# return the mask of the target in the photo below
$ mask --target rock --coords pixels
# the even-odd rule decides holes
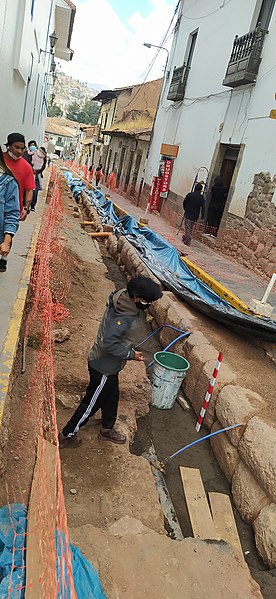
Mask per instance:
[[[74,495],[78,492],[77,491],[75,488],[71,488],[70,491],[71,494]]]
[[[53,330],[53,339],[55,343],[62,343],[70,339],[70,332],[68,328],[64,327],[61,328]]]
[[[275,568],[276,566],[276,507],[275,503],[272,503],[268,506],[264,507],[255,521],[254,520],[253,526],[255,534],[256,548],[265,563],[270,567]]]
[[[229,482],[230,482],[237,467],[239,463],[239,456],[237,448],[234,447],[225,433],[220,434],[215,436],[210,439],[212,449],[215,456],[221,468]],[[221,424],[217,420],[212,427],[211,432],[215,432],[223,428]]]
[[[60,401],[65,408],[75,409],[78,405],[80,403],[81,397],[80,395],[72,395],[68,393],[64,392],[57,392],[56,395],[56,400]]]
[[[217,417],[224,427],[230,426],[234,424],[242,424],[242,426],[227,432],[228,435],[233,445],[238,446],[240,440],[245,430],[246,425],[252,416],[257,414],[266,407],[266,404],[262,397],[256,393],[248,389],[235,385],[226,385],[221,391],[217,399],[216,410]]]
[[[160,326],[161,326],[166,323],[166,318],[169,307],[171,303],[170,291],[169,293],[165,291],[163,294],[162,298],[161,298],[155,302],[150,306],[149,311],[155,318],[159,325]]]
[[[137,535],[142,533],[147,530],[141,521],[127,515],[111,525],[108,529],[113,536],[121,538],[128,535]]]
[[[240,455],[243,460],[249,467],[255,477],[262,487],[273,500],[276,501],[276,453],[275,449],[276,443],[276,424],[266,421],[260,417],[254,416],[249,422],[242,438],[239,444],[238,449]]]
[[[251,522],[255,520],[264,507],[271,503],[271,501],[257,482],[244,462],[240,461],[233,475],[232,482],[232,493],[234,502],[243,519],[247,522]]]

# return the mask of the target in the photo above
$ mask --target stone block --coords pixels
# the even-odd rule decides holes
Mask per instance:
[[[262,417],[254,416],[248,423],[243,436],[239,444],[238,449],[240,456],[250,469],[256,479],[269,496],[276,502],[276,453],[275,449],[276,445],[276,423],[264,420]]]
[[[274,568],[276,567],[276,503],[271,503],[270,505],[263,508],[253,524],[255,534],[256,548],[263,560],[269,567]]]
[[[234,447],[225,433],[218,434],[220,435],[215,436],[210,439],[212,449],[215,456],[219,464],[221,469],[224,473],[228,481],[231,482],[233,476],[235,471],[238,466],[239,462],[239,456],[237,448]],[[215,432],[223,428],[220,422],[216,421],[212,427],[211,432]]]
[[[166,290],[163,294],[162,298],[161,298],[152,304],[149,309],[150,313],[154,316],[159,324],[159,326],[161,326],[166,323],[167,317],[167,313],[172,301],[173,301],[171,296],[175,297],[173,296],[172,292],[166,292]]]
[[[264,317],[270,318],[272,314],[273,310],[273,306],[272,306],[268,303],[262,303],[260,300],[252,298],[249,303],[249,307],[254,313]]]
[[[210,429],[216,419],[215,409],[217,398],[220,392],[226,385],[228,386],[236,380],[236,375],[224,361],[221,366],[210,402],[204,418],[204,424]],[[193,397],[189,398],[196,413],[198,415],[202,406],[205,395],[208,388],[209,382],[216,364],[216,360],[211,360],[205,363],[200,373],[194,389]]]
[[[118,251],[121,252],[123,245],[124,247],[125,240],[123,236],[121,236],[120,238],[119,236],[118,243]]]
[[[213,360],[213,365],[217,357],[219,352],[212,346],[207,342],[205,343],[200,343],[193,348],[189,355],[188,359],[190,363],[190,368],[189,375],[186,380],[185,385],[184,391],[192,404],[193,399],[195,395],[195,391],[198,380],[201,373],[203,369],[205,364],[211,360]]]
[[[255,520],[263,508],[271,503],[271,499],[265,493],[242,460],[241,460],[237,466],[233,475],[232,482],[232,495],[236,506],[243,519],[247,522],[251,522]]]
[[[230,426],[234,424],[242,424],[243,426],[226,432],[234,446],[238,446],[241,438],[245,431],[246,425],[251,418],[265,408],[266,404],[262,397],[256,393],[248,389],[235,385],[227,385],[221,391],[217,400],[216,409],[217,417],[224,427]]]

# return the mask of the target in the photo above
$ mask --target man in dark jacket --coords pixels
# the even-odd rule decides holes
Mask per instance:
[[[204,198],[202,194],[203,187],[201,183],[197,183],[193,192],[188,193],[183,202],[183,206],[185,214],[185,234],[182,238],[183,242],[190,247],[192,237],[193,229],[195,225],[198,220],[200,212],[201,211],[202,218],[204,218],[205,207]]]
[[[119,386],[118,375],[128,360],[145,361],[142,353],[135,350],[133,346],[137,341],[137,334],[141,328],[139,312],[147,309],[151,303],[162,296],[161,287],[151,279],[144,277],[137,277],[128,282],[127,287],[111,294],[94,343],[88,357],[88,368],[90,376],[90,382],[87,388],[86,393],[79,406],[59,435],[60,447],[78,447],[82,441],[75,435],[100,408],[102,415],[102,427],[98,437],[102,440],[106,440],[119,444],[125,443],[127,437],[114,429],[117,413],[119,398]]]

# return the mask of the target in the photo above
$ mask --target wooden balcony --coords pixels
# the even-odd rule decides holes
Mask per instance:
[[[261,61],[261,55],[264,41],[267,31],[258,26],[256,29],[240,37],[236,36],[234,40],[233,47],[225,77],[222,85],[234,88],[243,85],[255,83]]]
[[[174,68],[173,74],[171,82],[168,93],[167,99],[174,102],[180,101],[184,99],[185,91],[190,68],[184,64],[182,67]]]

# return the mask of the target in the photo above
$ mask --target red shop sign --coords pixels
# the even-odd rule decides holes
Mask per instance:
[[[157,210],[158,210],[160,199],[160,190],[162,179],[161,177],[155,176],[154,175],[152,186],[150,200],[150,211]]]
[[[160,197],[166,198],[168,194],[170,183],[172,171],[173,163],[173,161],[169,159],[165,159],[165,161],[162,161],[162,169],[163,173],[160,190]]]

